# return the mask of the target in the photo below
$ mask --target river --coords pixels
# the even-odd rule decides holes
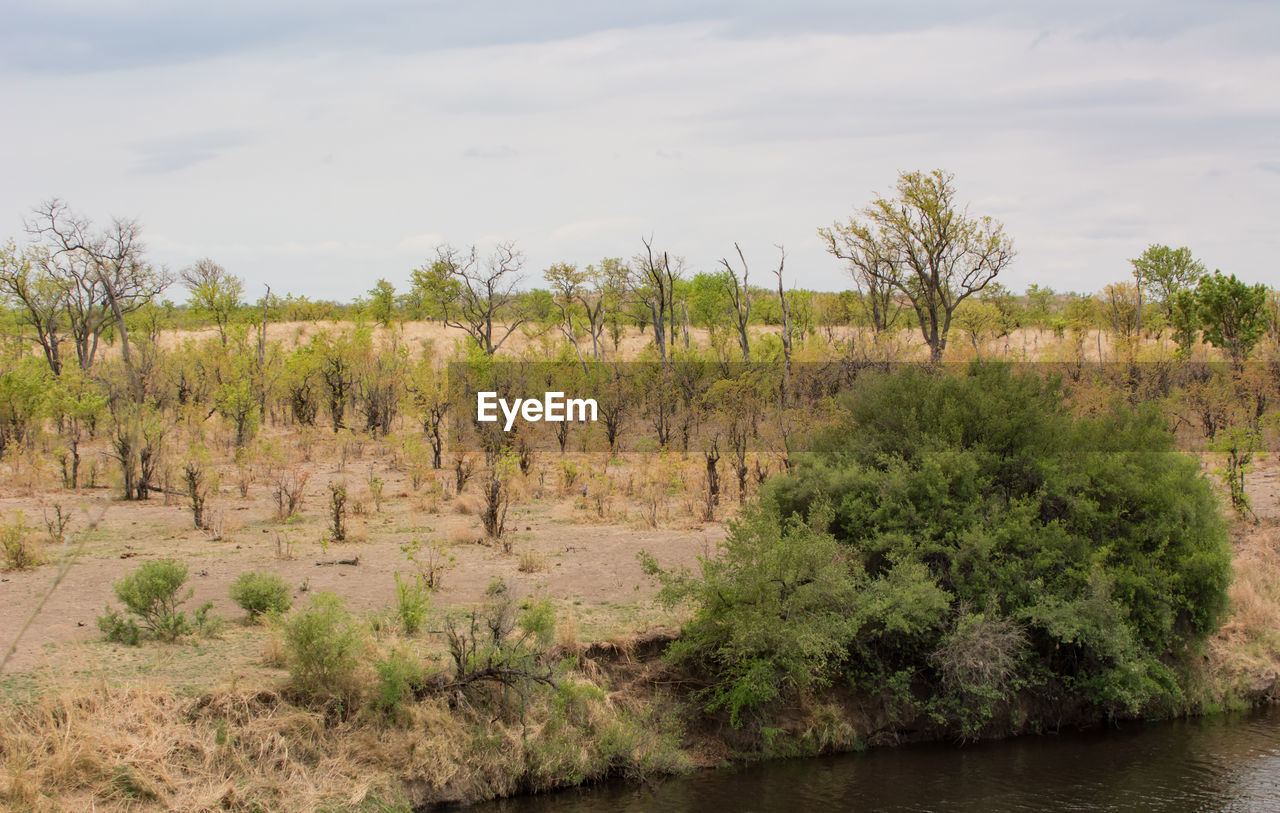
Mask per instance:
[[[771,762],[659,780],[643,786],[619,783],[495,802],[468,808],[475,813],[593,813],[677,811],[727,813],[821,813],[827,811],[954,811],[958,813],[992,813],[996,811],[1280,811],[1280,708],[1160,724],[1128,723],[1109,730],[1023,738],[962,746],[933,744],[905,746],[834,757]]]

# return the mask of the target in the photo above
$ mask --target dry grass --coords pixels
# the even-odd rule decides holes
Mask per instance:
[[[524,573],[537,573],[547,571],[547,566],[546,557],[538,551],[530,548],[527,548],[521,552],[519,556],[518,571]]]
[[[612,702],[595,684],[578,682],[571,701],[576,709],[571,721],[557,715],[551,693],[543,693],[525,710],[524,719],[451,709],[446,698],[431,698],[404,706],[394,726],[381,716],[361,710],[338,722],[328,712],[295,706],[277,691],[220,689],[192,696],[153,686],[75,688],[59,690],[22,705],[6,702],[0,709],[0,810],[52,811],[93,809],[215,811],[350,809],[376,801],[380,809],[441,801],[465,802],[560,786],[580,777],[599,777],[622,766],[635,773],[684,769],[686,761],[656,726]]]
[[[215,692],[193,699],[165,689],[138,686],[126,688],[81,688],[65,690],[22,705],[9,705],[0,716],[0,733],[5,759],[0,795],[7,809],[56,810],[90,809],[249,810],[311,810],[324,803],[358,804],[371,797],[394,799],[401,792],[397,784],[362,754],[368,743],[345,726],[327,727],[323,716],[286,704],[275,692]]]
[[[1234,577],[1230,590],[1230,608],[1228,617],[1209,645],[1211,668],[1226,693],[1242,694],[1263,690],[1280,679],[1280,551],[1275,543],[1280,536],[1280,520],[1268,519],[1258,526],[1249,526],[1235,533]]]
[[[446,533],[446,537],[449,543],[454,544],[475,544],[482,536],[481,532],[477,529],[473,527],[465,525],[452,525]]]

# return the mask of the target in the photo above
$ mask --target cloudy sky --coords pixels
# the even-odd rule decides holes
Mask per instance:
[[[400,287],[439,242],[467,245],[514,239],[526,255],[529,283],[550,263],[631,255],[645,234],[701,271],[741,243],[761,279],[782,243],[796,284],[827,289],[849,287],[840,264],[823,252],[814,231],[891,189],[899,170],[946,168],[973,212],[1003,220],[1020,253],[1005,282],[1016,291],[1035,281],[1062,290],[1091,291],[1128,274],[1127,260],[1153,241],[1191,247],[1207,264],[1255,281],[1280,283],[1280,6],[1272,2],[1082,0],[1068,5],[999,0],[853,3],[834,0],[664,0],[632,3],[367,0],[363,2],[236,0],[195,4],[133,0],[5,0],[0,15],[0,238],[19,237],[30,206],[56,195],[99,222],[117,214],[141,219],[153,259],[176,269],[207,255],[248,280],[255,298],[262,286],[325,298],[352,298],[384,276]]]

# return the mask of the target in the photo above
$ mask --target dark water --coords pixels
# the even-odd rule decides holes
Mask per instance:
[[[826,811],[950,811],[980,813],[1004,811],[1280,811],[1280,708],[1254,713],[1151,725],[1130,724],[1103,732],[1023,738],[968,746],[918,745],[829,758],[778,762],[659,781],[650,786],[614,785],[501,801],[468,809],[488,813],[655,811],[822,813]]]

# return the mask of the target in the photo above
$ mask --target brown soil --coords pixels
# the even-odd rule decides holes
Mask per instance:
[[[652,528],[624,493],[612,496],[606,518],[598,518],[596,507],[528,481],[508,517],[510,553],[493,541],[485,542],[476,513],[481,504],[473,482],[460,498],[431,497],[432,482],[412,490],[407,475],[393,469],[391,442],[365,442],[361,456],[339,471],[332,448],[338,440],[318,441],[316,459],[331,462],[312,464],[300,521],[278,522],[270,484],[255,481],[244,498],[232,484],[236,470],[223,467],[221,489],[209,502],[222,527],[221,539],[194,529],[186,498],[156,496],[146,502],[124,502],[109,488],[68,491],[55,488],[52,473],[8,468],[0,477],[0,518],[12,520],[21,510],[46,563],[25,572],[4,572],[0,584],[0,644],[7,649],[53,580],[61,549],[50,542],[42,519],[57,503],[74,516],[69,531],[81,548],[73,566],[29,626],[5,671],[7,681],[24,674],[23,684],[68,671],[125,676],[135,670],[163,679],[169,667],[156,670],[154,645],[138,650],[102,642],[95,621],[106,605],[118,606],[111,585],[146,559],[174,557],[188,564],[194,593],[187,610],[212,600],[217,614],[231,621],[245,615],[228,597],[228,585],[243,571],[275,572],[294,588],[295,603],[307,600],[306,592],[334,591],[355,611],[372,614],[388,610],[395,598],[394,573],[414,570],[401,546],[412,541],[437,542],[454,561],[442,573],[442,586],[433,596],[433,606],[440,610],[479,602],[492,579],[502,576],[523,595],[553,599],[565,632],[588,640],[677,625],[678,621],[652,601],[657,587],[640,570],[636,553],[646,549],[666,565],[691,565],[724,538],[723,524],[698,522],[675,506]],[[348,516],[348,542],[324,544],[329,482],[344,481],[363,514]],[[227,669],[258,657],[259,651],[230,635],[225,642],[206,642]],[[180,676],[199,684],[218,678],[185,656],[165,659]],[[374,508],[368,484],[373,475],[385,481],[381,511]],[[452,471],[432,472],[445,492],[451,487]],[[317,566],[317,562],[356,558],[360,564]],[[180,656],[182,647],[159,647]],[[292,553],[279,551],[290,540]]]

